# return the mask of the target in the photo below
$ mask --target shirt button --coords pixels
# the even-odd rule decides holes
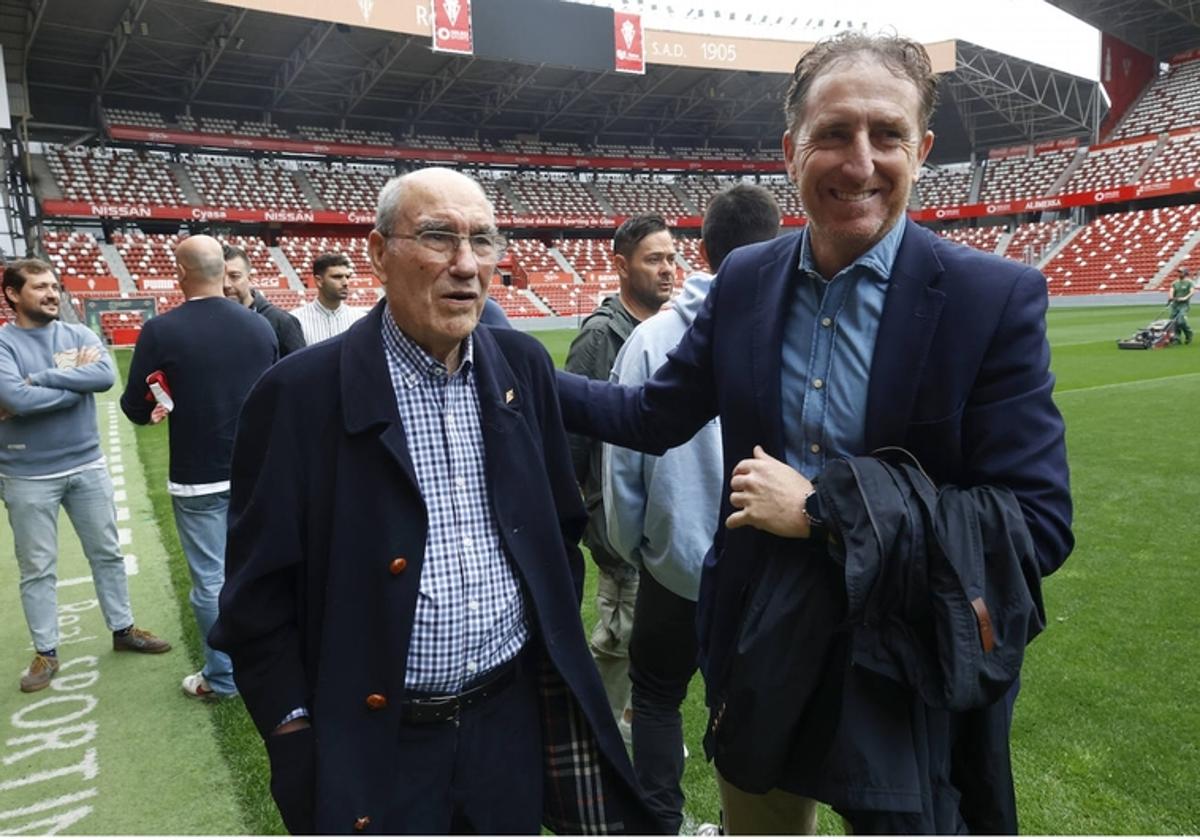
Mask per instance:
[[[406,558],[402,557],[396,557],[389,563],[389,570],[392,575],[398,575],[405,571],[407,564]]]
[[[479,607],[479,602],[473,599],[468,602],[468,608],[472,611],[478,611]]]
[[[822,388],[824,384],[823,380],[819,378],[815,378],[812,383],[813,387],[818,390]]]
[[[460,489],[466,488],[466,481],[463,477],[459,477],[455,479],[455,486]]]
[[[827,328],[832,325],[832,319],[828,317],[821,318],[821,326]]]
[[[467,672],[472,674],[475,673],[478,667],[477,663],[473,661],[466,661],[465,668]]]
[[[814,454],[819,454],[821,451],[821,446],[815,443],[810,446],[810,451]]]
[[[357,818],[353,824],[356,831],[364,831],[370,825],[371,821],[370,816],[362,816]]]
[[[473,545],[473,539],[470,537],[464,537],[462,541],[463,547],[467,548],[471,548]]]

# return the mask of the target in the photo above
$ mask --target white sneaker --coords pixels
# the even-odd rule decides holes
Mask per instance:
[[[199,699],[213,701],[220,699],[220,697],[216,692],[212,690],[210,685],[201,672],[197,672],[184,677],[181,684],[182,691],[188,696]]]
[[[694,836],[720,836],[722,833],[720,826],[712,823],[702,823],[697,829]]]

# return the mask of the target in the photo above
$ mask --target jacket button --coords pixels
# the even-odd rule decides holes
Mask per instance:
[[[405,571],[407,564],[407,560],[403,557],[396,557],[391,562],[389,566],[389,570],[392,575],[398,575]]]
[[[386,708],[388,702],[386,696],[378,693],[374,693],[367,696],[366,701],[366,705],[372,710],[380,710]]]
[[[371,820],[369,816],[361,816],[354,821],[354,829],[357,831],[364,831],[370,824]]]

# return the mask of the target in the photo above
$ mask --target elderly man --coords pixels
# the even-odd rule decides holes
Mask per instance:
[[[368,251],[386,298],[341,337],[281,361],[254,388],[240,420],[235,453],[227,581],[212,642],[233,656],[237,683],[271,757],[272,793],[291,832],[536,834],[543,823],[558,832],[655,832],[659,827],[639,796],[579,623],[583,566],[577,544],[584,520],[556,398],[551,360],[538,342],[514,330],[476,329],[490,281],[507,244],[479,185],[457,172],[433,167],[391,180],[381,193]]]
[[[59,318],[59,285],[50,265],[37,259],[11,261],[3,271],[3,297],[15,312],[15,321],[0,328],[0,492],[12,527],[22,606],[36,655],[19,684],[24,693],[45,689],[58,671],[59,627],[57,609],[58,524],[60,508],[67,512],[90,565],[100,610],[113,636],[113,650],[152,653],[169,652],[171,645],[134,625],[123,554],[119,544],[113,489],[100,444],[94,395],[111,389],[116,375],[112,360],[95,334],[84,326],[63,323]]]
[[[665,365],[640,389],[559,374],[567,428],[657,453],[688,439],[713,417],[720,417],[727,478],[713,546],[705,560],[697,609],[700,656],[712,716],[705,746],[715,755],[727,832],[786,834],[813,830],[813,799],[832,803],[858,833],[1008,833],[1016,830],[1007,727],[1024,642],[1043,626],[1039,579],[1062,565],[1073,544],[1063,423],[1054,403],[1044,322],[1046,282],[1036,269],[947,242],[903,218],[911,188],[931,147],[936,81],[923,47],[906,39],[846,33],[816,45],[798,61],[786,99],[785,164],[809,217],[805,231],[735,251],[726,258],[701,311]],[[975,584],[1004,581],[1013,599],[970,593],[970,604],[934,572],[965,558],[978,563],[965,574]],[[939,652],[951,652],[979,681],[980,691],[952,695],[960,710],[950,714],[934,695],[955,676],[938,670]],[[911,589],[872,588],[873,550],[894,553]],[[923,534],[932,546],[974,528],[997,539],[943,555],[905,540]],[[920,643],[942,629],[948,602],[958,620],[943,651]],[[943,530],[929,530],[921,513],[933,497]],[[898,631],[883,635],[869,618],[877,618]]]
[[[202,670],[183,677],[181,688],[188,697],[213,701],[236,694],[229,657],[207,645],[207,636],[217,616],[217,601],[224,579],[230,460],[238,412],[253,382],[278,359],[276,336],[266,320],[223,295],[226,266],[222,245],[210,236],[192,236],[183,241],[175,251],[177,277],[186,303],[145,323],[135,347],[120,408],[134,424],[159,423],[169,415],[169,456],[168,491],[171,496],[176,527],[192,580],[190,599],[201,637],[204,659]],[[171,396],[173,409],[156,402],[148,383],[152,376]]]

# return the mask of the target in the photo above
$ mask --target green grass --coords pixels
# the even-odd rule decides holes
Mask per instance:
[[[1064,567],[1044,583],[1048,628],[1029,650],[1013,731],[1014,768],[1024,834],[1200,834],[1200,706],[1195,699],[1200,683],[1200,660],[1191,646],[1200,636],[1200,548],[1190,526],[1200,505],[1200,456],[1193,438],[1200,398],[1200,346],[1152,351],[1118,351],[1115,343],[1157,316],[1158,307],[1052,309],[1048,318],[1059,404],[1066,418],[1076,517],[1077,548]],[[281,830],[267,791],[267,766],[258,736],[240,704],[228,703],[215,710],[222,749],[235,775],[249,834],[270,834]],[[694,681],[684,711],[689,760],[684,778],[688,815],[699,821],[716,822],[719,807],[711,767],[704,762],[700,742],[706,718],[699,679]],[[171,553],[181,609],[187,610],[187,579],[163,485],[167,446],[163,428],[139,429],[139,448],[152,494],[165,545]],[[535,333],[561,366],[574,329]],[[589,573],[582,618],[589,630],[594,620],[594,574]],[[840,822],[825,810],[819,828],[824,835],[842,833]]]

